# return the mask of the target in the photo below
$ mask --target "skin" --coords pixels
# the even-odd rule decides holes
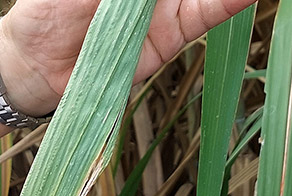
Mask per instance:
[[[1,20],[0,29],[0,72],[7,88],[7,92],[9,99],[17,109],[31,116],[41,116],[55,109],[63,93],[77,58],[89,24],[101,0],[68,0],[64,1],[56,0],[18,0],[16,4],[5,17]],[[152,74],[165,62],[169,60],[187,43],[197,38],[210,29],[255,2],[255,0],[158,0],[154,13],[148,34],[145,40],[137,71],[134,80],[134,84],[146,78]],[[9,131],[4,125],[0,126],[4,130],[2,133]]]

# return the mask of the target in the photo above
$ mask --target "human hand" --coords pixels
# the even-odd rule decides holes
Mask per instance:
[[[40,1],[30,0],[18,0],[16,4],[8,14],[2,19],[2,28],[0,27],[0,60],[0,71],[7,88],[10,101],[21,111],[29,115],[38,116],[43,115],[54,109],[63,93],[77,58],[88,27],[98,5],[100,0],[82,0],[78,1],[68,0],[64,1],[52,0],[44,0]],[[134,83],[141,81],[156,71],[163,63],[171,59],[186,43],[195,39],[211,28],[235,14],[255,1],[256,0],[158,0],[154,13],[149,32],[145,40],[137,71],[134,79]],[[19,82],[23,82],[21,86]]]

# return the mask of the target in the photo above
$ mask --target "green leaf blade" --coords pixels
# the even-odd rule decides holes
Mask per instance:
[[[92,173],[96,169],[101,171],[107,162],[111,153],[120,123],[120,117],[123,113],[132,82],[133,77],[142,47],[150,22],[151,17],[156,0],[126,1],[118,1],[110,0],[101,2],[91,24],[75,67],[60,104],[55,114],[34,162],[21,194],[25,196],[44,195],[48,196],[55,195],[77,195],[83,191],[82,189],[89,177],[95,177]],[[99,165],[100,161],[104,158],[104,162]],[[104,148],[106,141],[109,144]]]
[[[262,146],[260,156],[260,161],[258,181],[258,195],[272,196],[280,194],[283,188],[282,186],[291,186],[291,182],[287,183],[288,182],[282,182],[282,177],[287,171],[283,171],[285,147],[286,137],[286,133],[291,132],[291,128],[287,129],[289,116],[288,115],[289,98],[291,91],[292,65],[292,60],[291,56],[292,52],[292,25],[291,10],[292,2],[289,0],[280,0],[279,7],[274,27],[268,63],[266,84],[265,89],[267,95],[265,103],[261,138],[262,142]],[[288,168],[288,174],[290,169]]]
[[[222,185],[227,153],[232,126],[234,119],[244,73],[244,69],[246,62],[249,46],[252,26],[254,17],[255,4],[209,32],[207,36],[207,49],[205,67],[205,78],[203,96],[202,123],[202,131],[201,144],[197,195],[220,195]]]

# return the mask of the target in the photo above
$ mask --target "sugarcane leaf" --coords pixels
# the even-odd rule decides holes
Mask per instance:
[[[252,123],[253,122],[257,119],[261,117],[263,114],[263,107],[261,107],[258,109],[253,113],[249,116],[248,117],[245,121],[242,128],[239,133],[239,138],[242,138],[242,136],[248,128]]]
[[[243,147],[247,145],[250,140],[256,135],[261,128],[262,122],[262,118],[261,118],[259,119],[258,119],[243,138],[238,144],[234,150],[233,150],[226,163],[226,167],[231,167],[231,166],[234,162],[237,157],[242,149],[243,149]]]
[[[26,196],[80,195],[87,193],[94,180],[102,171],[110,158],[126,103],[132,83],[133,77],[145,37],[147,33],[156,0],[122,1],[107,0],[101,2],[91,23],[75,67],[60,103],[50,124],[23,188],[21,195]]]
[[[289,97],[291,97],[292,62],[291,53],[292,55],[292,19],[291,14],[292,0],[281,0],[279,4],[278,10],[274,26],[268,62],[266,81],[265,89],[266,95],[264,110],[261,139],[262,145],[260,155],[260,164],[259,169],[257,194],[268,196],[283,195],[283,191],[285,188],[285,195],[291,195],[291,168],[291,150],[287,148],[290,146],[291,128],[290,124],[291,120],[291,99],[289,102]]]
[[[240,130],[238,140],[235,145],[233,150],[226,163],[224,176],[223,185],[221,193],[221,195],[226,195],[229,191],[229,182],[231,171],[232,166],[234,163],[240,152],[255,135],[257,134],[261,127],[262,121],[263,107],[261,107],[253,113],[247,118],[242,127],[242,130]],[[249,131],[246,133],[247,129]]]
[[[227,153],[231,131],[234,120],[244,73],[249,48],[251,33],[254,18],[255,8],[254,4],[226,22],[210,31],[207,35],[207,47],[205,65],[204,80],[202,118],[201,126],[202,128],[199,166],[197,195],[211,195],[213,196],[220,195],[222,186]]]

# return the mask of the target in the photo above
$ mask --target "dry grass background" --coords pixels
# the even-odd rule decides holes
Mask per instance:
[[[146,81],[135,86],[132,90],[129,105],[134,101],[146,84],[151,84],[150,89],[134,115],[133,119],[125,138],[122,157],[117,172],[116,178],[113,180],[111,168],[107,168],[94,187],[90,194],[92,196],[110,196],[118,194],[123,186],[125,181],[139,160],[146,152],[153,139],[187,101],[202,90],[203,80],[204,53],[206,44],[204,36],[191,43],[188,47],[167,64],[157,73]],[[183,196],[195,195],[197,174],[199,144],[201,101],[197,101],[175,124],[153,155],[143,174],[142,182],[137,193],[138,196],[169,195]],[[8,159],[12,159],[12,171],[9,195],[14,196],[19,195],[26,176],[35,156],[47,126],[43,125],[32,132],[28,129],[16,130],[12,133],[13,146],[0,156],[0,160],[2,164]],[[273,23],[278,1],[274,0],[259,0],[248,64],[246,68],[247,72],[266,68]],[[258,135],[249,144],[239,156],[232,169],[229,192],[233,196],[253,196],[257,172],[259,150]],[[264,90],[265,78],[259,78],[250,80],[245,80],[230,145],[230,150],[238,138],[238,132],[247,116],[263,105],[265,97]],[[13,3],[8,0],[0,0],[0,13],[5,14]]]

